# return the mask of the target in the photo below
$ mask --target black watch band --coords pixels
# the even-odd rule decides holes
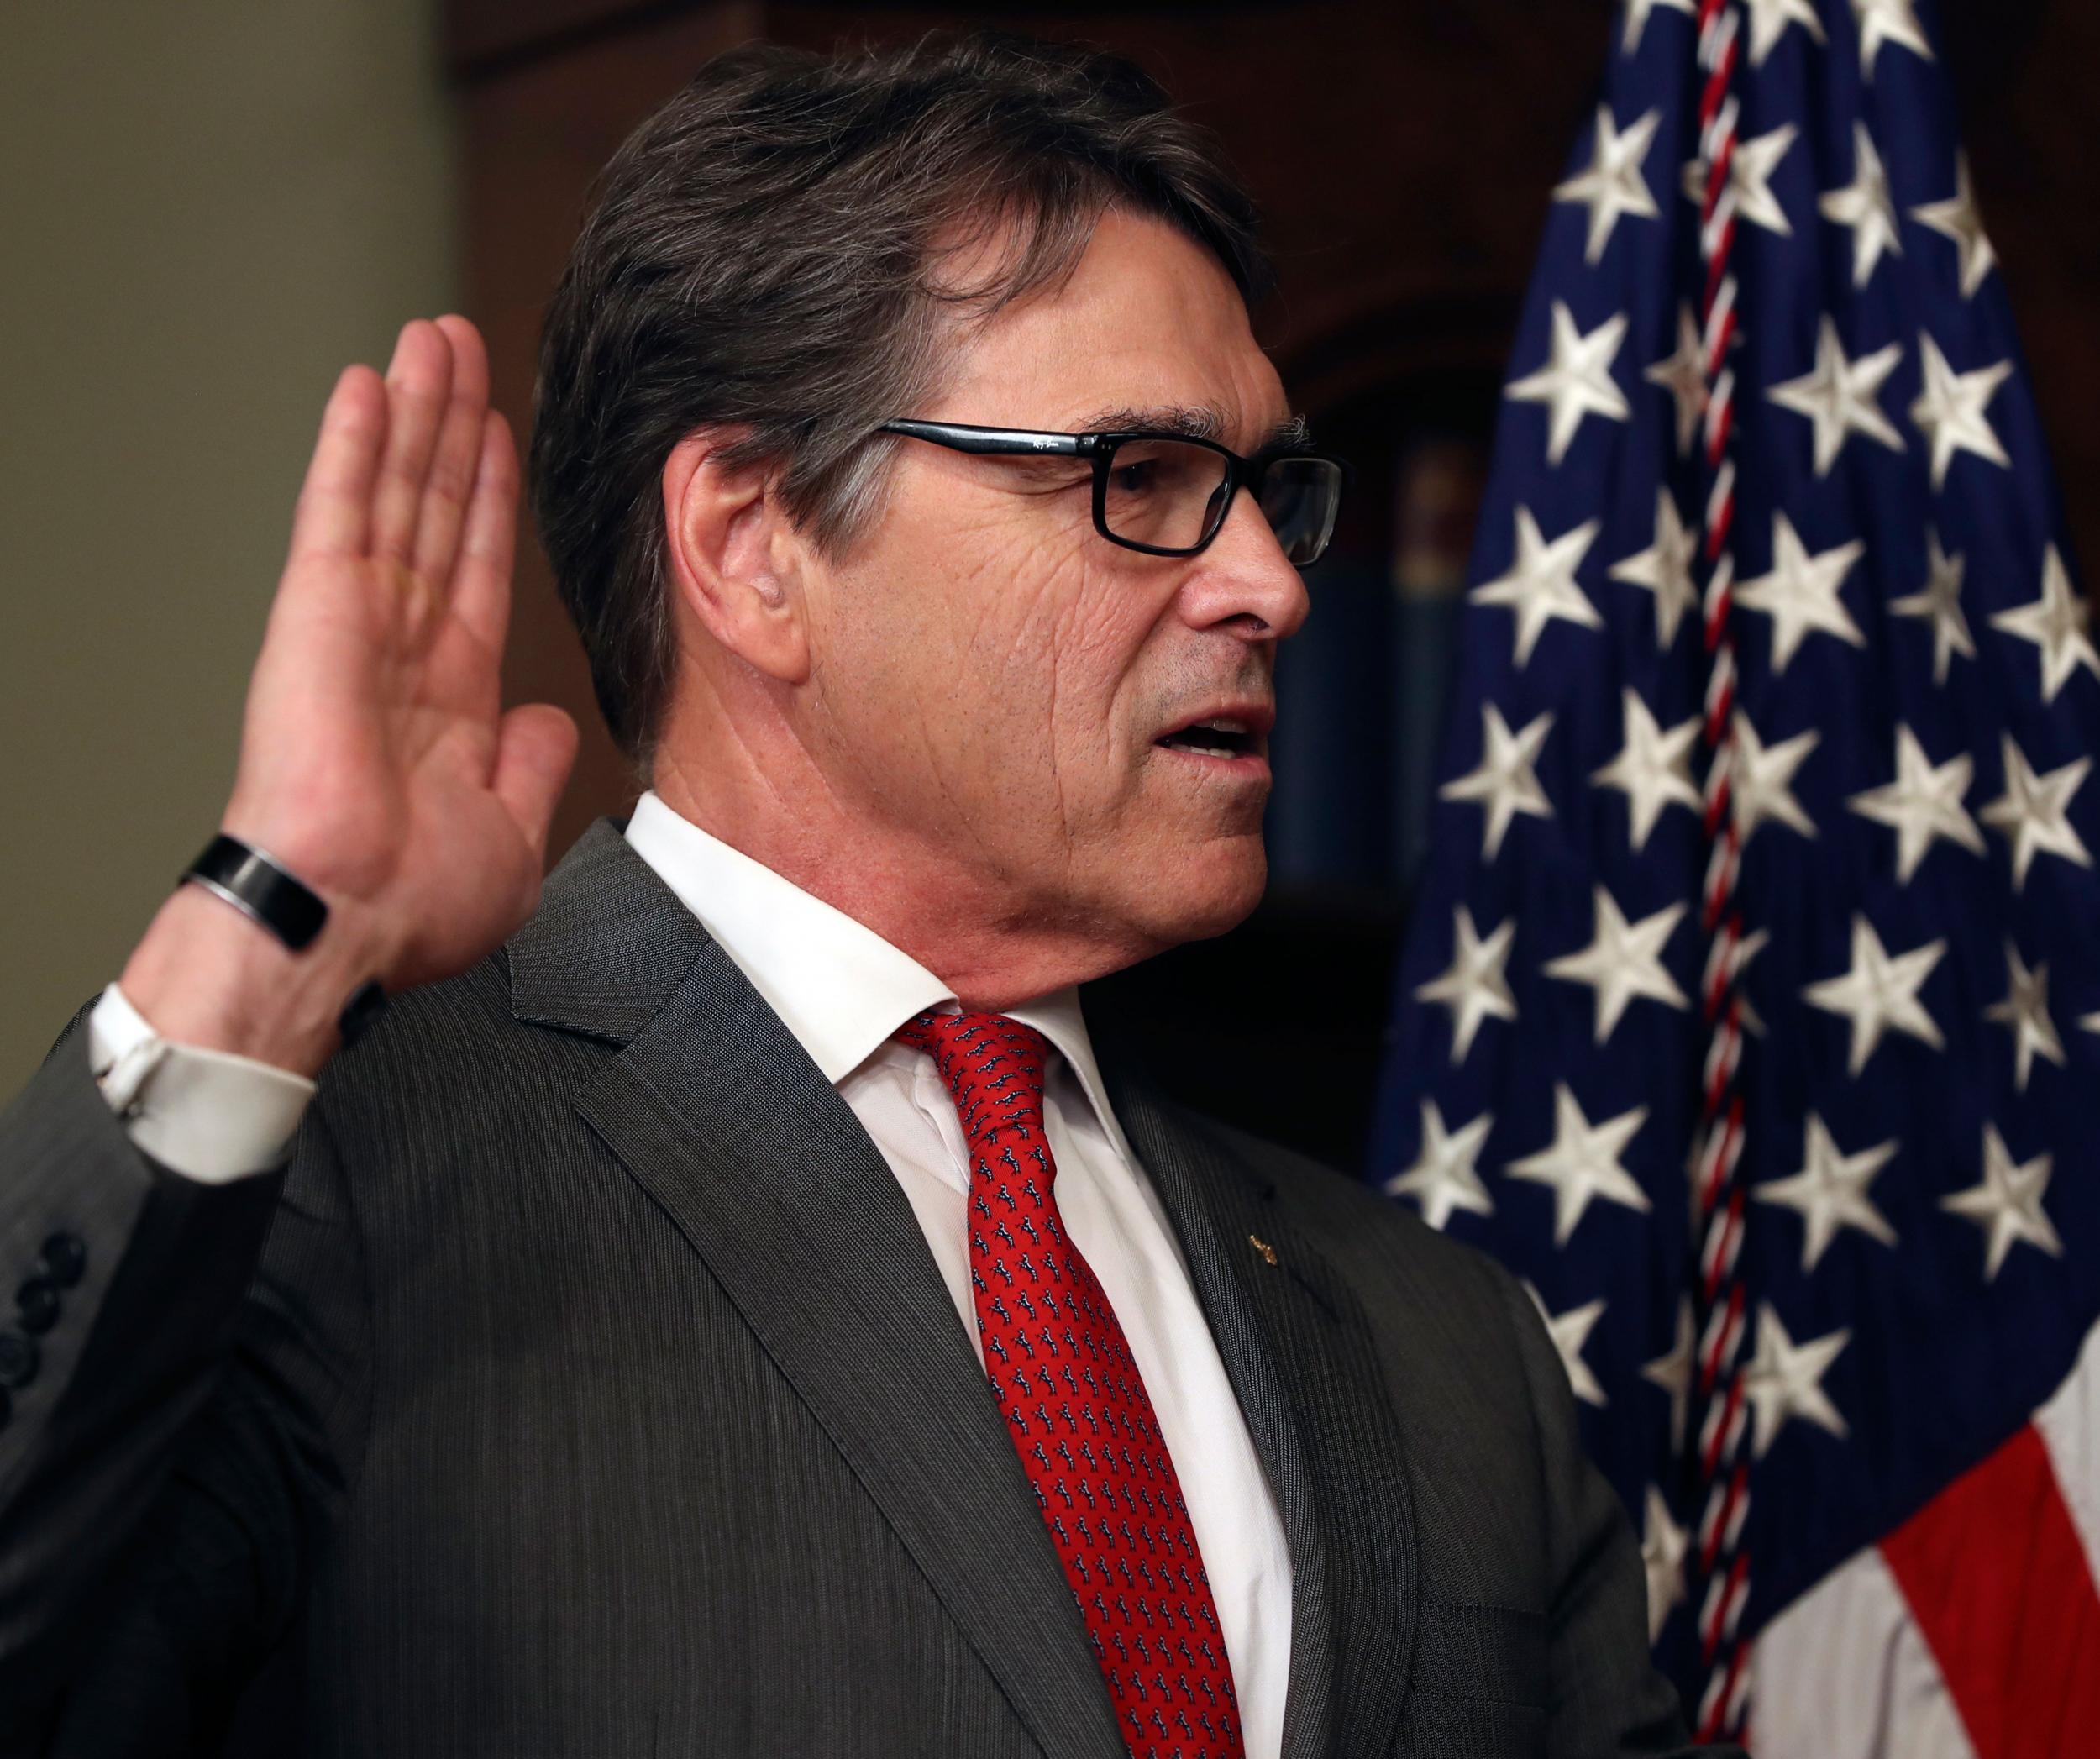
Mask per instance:
[[[268,854],[224,833],[215,836],[181,876],[181,881],[201,885],[270,931],[293,953],[311,944],[327,922],[328,908],[323,900]],[[358,988],[339,1015],[338,1031],[345,1046],[354,1042],[384,1010],[387,996],[377,979],[368,979]]]
[[[272,932],[291,951],[301,951],[312,942],[327,921],[328,907],[316,894],[262,851],[223,833],[215,836],[184,872],[181,879],[202,885]]]

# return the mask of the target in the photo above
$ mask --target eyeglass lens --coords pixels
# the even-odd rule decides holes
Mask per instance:
[[[1208,448],[1168,438],[1123,440],[1116,448],[1107,470],[1101,512],[1107,529],[1117,538],[1163,549],[1192,549],[1206,542],[1223,517],[1227,459]],[[1289,560],[1301,566],[1318,559],[1331,533],[1341,488],[1341,470],[1330,460],[1283,457],[1271,462],[1261,487],[1260,505]]]
[[[1342,481],[1341,467],[1328,459],[1285,457],[1273,460],[1263,479],[1259,496],[1261,507],[1288,559],[1301,567],[1317,560],[1324,552],[1331,536],[1338,509]]]

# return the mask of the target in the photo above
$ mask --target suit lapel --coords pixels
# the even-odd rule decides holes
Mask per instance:
[[[1116,1115],[1174,1225],[1200,1302],[1277,1499],[1293,1564],[1293,1631],[1283,1741],[1283,1759],[1383,1755],[1392,1750],[1406,1692],[1419,1595],[1415,1533],[1400,1432],[1369,1326],[1354,1296],[1318,1249],[1287,1220],[1269,1180],[1225,1138],[1167,1105],[1143,1084],[1110,1063],[1105,1074]],[[1273,1266],[1252,1242],[1250,1235],[1275,1251]]]
[[[607,820],[599,820],[549,880],[543,908],[511,944],[515,1013],[623,1043],[576,1101],[577,1110],[684,1235],[860,1479],[1040,1744],[1055,1759],[1119,1752],[1121,1740],[1052,1542],[967,1336],[902,1189],[853,1113],[737,969]]]

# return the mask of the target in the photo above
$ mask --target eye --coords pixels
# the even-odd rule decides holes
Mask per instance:
[[[1142,457],[1119,457],[1110,471],[1110,486],[1118,495],[1140,495],[1151,492],[1158,487],[1159,474],[1158,462],[1156,459]]]

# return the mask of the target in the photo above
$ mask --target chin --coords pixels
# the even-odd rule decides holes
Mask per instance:
[[[1212,841],[1158,876],[1158,885],[1142,901],[1142,919],[1160,951],[1188,942],[1210,938],[1226,933],[1245,920],[1259,904],[1267,880],[1266,853],[1258,831],[1247,836]]]

